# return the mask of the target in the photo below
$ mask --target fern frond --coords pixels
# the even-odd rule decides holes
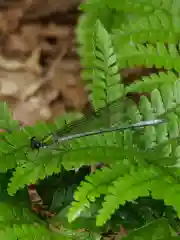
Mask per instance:
[[[105,197],[105,201],[103,204],[103,208],[99,211],[99,215],[97,217],[97,225],[103,225],[110,217],[115,211],[117,209],[118,209],[120,204],[124,205],[126,201],[130,200],[134,200],[138,198],[140,196],[147,196],[149,195],[149,191],[153,182],[157,180],[159,176],[163,174],[155,168],[152,167],[145,169],[142,168],[138,170],[131,170],[130,173],[126,174],[125,173],[123,177],[119,177],[115,182],[114,180],[113,186],[109,187],[107,196]]]
[[[136,161],[132,162],[128,165],[126,160],[119,162],[119,167],[118,165],[112,166],[112,171],[108,167],[103,170],[97,170],[95,174],[86,178],[85,180],[77,190],[74,196],[75,202],[73,202],[68,216],[70,221],[73,221],[81,212],[90,207],[90,203],[95,201],[99,197],[102,195],[106,195],[102,210],[100,210],[100,214],[97,218],[97,224],[102,225],[109,219],[116,209],[118,209],[120,204],[124,205],[126,201],[130,201],[134,200],[140,196],[148,196],[150,190],[154,198],[161,199],[162,193],[158,190],[160,185],[164,190],[164,194],[163,196],[167,204],[174,206],[178,212],[180,211],[178,204],[179,198],[177,199],[175,194],[179,195],[180,188],[177,176],[179,175],[179,172],[174,170],[170,170],[164,166],[161,162],[159,164],[160,159],[157,159],[157,154],[154,152],[154,160],[153,162],[147,150],[146,155],[145,162],[139,161],[139,166],[136,166]],[[172,185],[176,186],[176,191],[172,190]],[[170,197],[166,199],[166,195]],[[112,181],[114,181],[112,188]],[[168,191],[172,191],[169,194]],[[177,202],[175,200],[173,201],[176,198]],[[159,150],[158,154],[160,154]]]
[[[120,85],[120,76],[118,72],[118,67],[116,63],[116,57],[110,36],[106,30],[103,26],[100,21],[97,21],[95,25],[95,29],[93,41],[95,59],[92,68],[93,68],[92,83],[88,85],[89,89],[91,90],[90,99],[95,110],[105,106],[109,103],[113,102],[123,96],[123,85]]]
[[[168,124],[160,125],[155,128],[153,127],[149,127],[144,129],[144,135],[140,136],[143,145],[144,142],[144,147],[148,148],[153,146],[155,142],[159,144],[169,139],[179,136],[179,119],[180,115],[179,114],[180,110],[179,106],[180,100],[179,94],[180,88],[180,83],[178,78],[177,80],[171,83],[170,81],[164,82],[158,89],[154,89],[150,94],[150,99],[144,96],[141,97],[138,107],[133,102],[129,106],[127,115],[133,120],[132,117],[137,115],[141,115],[143,119],[164,118],[164,117],[168,119]],[[142,85],[143,87],[143,82]]]
[[[18,121],[13,120],[12,116],[12,112],[10,111],[6,102],[1,102],[0,105],[0,114],[1,112],[0,119],[0,129],[7,130],[5,131],[11,132],[12,130],[16,130],[20,128],[20,126],[18,122]]]
[[[132,0],[123,0],[121,4],[118,4],[117,0],[114,0],[110,1],[106,0],[106,5],[107,3],[110,8],[114,8],[118,10],[122,10],[128,13],[132,13],[132,12],[140,15],[144,14],[142,13],[146,14],[154,12],[156,10],[164,10],[177,16],[180,8],[179,5],[179,2],[175,0],[157,0],[159,1],[151,0],[152,1],[146,0],[141,0],[137,2]],[[95,5],[95,2],[94,3]]]
[[[26,239],[28,240],[39,239],[50,240],[48,239],[57,240],[69,240],[71,239],[67,236],[62,236],[47,230],[46,228],[41,225],[29,224],[23,224],[19,226],[19,225],[14,224],[10,229],[10,227],[6,227],[2,230],[0,230],[0,237],[5,240],[7,239],[8,240],[10,239],[15,240],[17,239],[22,240]]]
[[[64,240],[69,238],[62,237],[52,232],[46,227],[47,223],[42,220],[35,214],[30,210],[30,204],[27,195],[26,191],[22,191],[15,196],[12,197],[8,195],[6,190],[7,186],[7,180],[9,177],[7,173],[5,174],[0,174],[1,186],[0,212],[0,236],[3,239],[34,239],[38,237],[40,240],[42,236],[44,240],[45,239],[62,239]]]
[[[138,93],[142,93],[146,92],[147,93],[152,91],[155,89],[159,89],[163,84],[167,83],[172,84],[177,80],[179,79],[177,75],[174,73],[170,71],[166,72],[168,73],[162,72],[157,73],[159,74],[152,74],[149,76],[142,77],[140,80],[137,80],[131,84],[127,86],[126,86],[125,90],[126,94],[130,93],[134,93],[134,92]]]
[[[102,225],[119,206],[119,204],[124,205],[125,202],[129,200],[134,200],[140,196],[148,196],[150,191],[152,192],[152,196],[157,199],[162,199],[162,195],[166,203],[166,204],[174,206],[179,215],[180,210],[178,202],[179,202],[179,193],[180,189],[179,184],[179,180],[174,176],[169,176],[165,177],[163,170],[156,167],[152,167],[142,168],[136,171],[132,171],[127,175],[125,174],[121,179],[121,177],[116,180],[113,187],[110,187],[108,191],[110,194],[105,197],[105,202],[103,203],[103,207],[99,212],[97,219],[97,224]],[[162,193],[159,189],[165,189]],[[172,187],[173,184],[173,189]]]
[[[101,194],[106,195],[104,199],[103,208],[99,212],[97,219],[97,225],[100,226],[104,224],[111,216],[115,210],[119,208],[119,205],[124,205],[126,201],[131,201],[136,199],[140,196],[148,196],[150,190],[154,198],[161,199],[162,193],[159,189],[160,185],[164,190],[163,195],[165,200],[167,204],[174,206],[179,213],[178,197],[177,201],[172,199],[175,199],[176,194],[179,195],[180,188],[176,173],[172,174],[168,169],[162,169],[158,167],[147,164],[143,167],[131,167],[130,171],[129,173],[128,166],[123,165],[122,171],[121,169],[121,165],[118,166],[113,166],[117,169],[116,172],[114,167],[112,171],[107,168],[104,170],[98,171],[93,175],[86,178],[86,182],[82,182],[81,186],[77,190],[74,196],[75,200],[72,204],[72,210],[71,208],[68,215],[69,221],[72,221],[79,216],[80,212],[89,207],[90,207],[90,203],[95,201],[98,196],[99,198]],[[176,188],[172,189],[172,184],[176,186]],[[166,172],[170,175],[165,175]]]
[[[114,15],[107,6],[105,2],[99,1],[92,1],[91,3],[89,2],[83,5],[82,7],[85,12],[89,13],[88,15],[86,14],[80,16],[79,21],[76,32],[77,32],[77,40],[79,44],[78,51],[79,54],[81,58],[80,59],[81,63],[84,68],[82,72],[81,71],[82,78],[87,83],[92,81],[93,69],[93,65],[95,60],[94,49],[93,39],[94,35],[95,26],[98,19],[103,22],[108,29],[111,29],[111,21]],[[94,5],[95,3],[96,7],[94,9]]]
[[[61,162],[59,158],[59,154],[56,150],[54,154],[50,149],[40,149],[40,151],[38,152],[29,152],[26,156],[25,160],[19,160],[20,165],[18,165],[13,173],[13,175],[8,186],[8,193],[13,196],[16,192],[18,190],[26,185],[33,184],[39,179],[43,179],[47,176],[51,176],[54,173],[58,173],[60,172],[62,167]]]
[[[7,173],[5,174],[0,174],[1,186],[0,185],[1,190],[0,195],[1,193],[0,206],[0,225],[6,227],[6,226],[10,226],[10,227],[14,224],[23,224],[27,223],[28,224],[32,224],[36,222],[40,223],[41,221],[33,212],[29,210],[30,206],[29,199],[28,199],[26,191],[22,191],[22,192],[17,194],[16,196],[12,197],[7,194],[7,187],[9,179],[11,175],[12,174]]]
[[[160,218],[160,219],[153,221],[149,223],[138,229],[136,229],[129,233],[127,237],[125,237],[126,240],[130,240],[143,239],[151,240],[153,238],[157,239],[159,238],[173,240],[177,239],[178,240],[179,238],[176,233],[172,230],[167,219],[165,218]]]
[[[179,16],[170,15],[169,13],[165,13],[164,11],[157,11],[153,13],[153,14],[145,16],[139,15],[141,16],[135,16],[135,18],[128,18],[128,23],[122,24],[121,28],[113,31],[113,36],[114,42],[119,44],[119,46],[122,46],[127,43],[131,41],[137,43],[154,43],[160,42],[164,43],[168,42],[168,44],[175,44],[178,42],[180,33],[179,26],[178,24],[180,19]]]
[[[4,199],[4,202],[1,202],[0,205],[1,215],[0,213],[1,219],[1,223],[2,221],[5,226],[7,225],[11,225],[10,226],[14,223],[14,224],[19,222],[19,224],[28,223],[32,223],[38,219],[33,213],[28,210],[28,208],[24,207],[21,202],[18,206],[17,204],[18,200],[15,205],[14,203],[13,205],[13,200],[6,197],[6,199]],[[6,203],[5,200],[7,201]]]
[[[70,240],[70,238],[65,236],[61,236],[60,234],[54,233],[47,229],[42,225],[36,224],[24,224],[20,225],[14,224],[13,225],[12,227],[7,227],[7,226],[3,228],[0,227],[0,235],[1,239],[7,240],[11,239],[14,240],[18,240],[16,239],[22,240],[26,239],[28,240],[39,239],[50,240],[48,239],[57,240]]]
[[[122,175],[129,170],[128,164],[123,160],[118,164],[114,164],[111,168],[107,167],[102,168],[104,169],[97,170],[94,174],[85,177],[85,181],[82,181],[80,185],[77,189],[74,194],[74,200],[70,209],[69,208],[68,217],[69,222],[70,222],[76,219],[85,209],[90,207],[90,202],[95,202],[95,200],[103,194],[107,194],[109,184],[115,180],[118,176]]]
[[[164,43],[158,43],[153,45],[151,44],[147,44],[146,46],[141,44],[128,43],[123,45],[122,48],[118,45],[120,44],[115,43],[117,52],[117,57],[118,63],[121,68],[143,65],[147,67],[152,67],[154,66],[158,68],[162,68],[163,67],[167,69],[172,69],[174,68],[178,73],[180,69],[179,49],[179,45],[178,44],[177,48],[175,44],[168,44],[166,47]]]
[[[128,1],[126,0],[122,0],[121,4],[117,4],[117,0],[112,0],[111,2],[107,0],[106,0],[106,4],[107,4],[109,8],[115,9],[119,11],[124,11],[127,13],[125,14],[132,13],[132,12],[140,15],[150,13],[152,13],[154,9],[152,6],[152,5],[151,1],[147,1],[141,0],[143,1],[136,2],[132,0]],[[94,3],[95,5],[95,2]]]
[[[130,146],[131,142],[129,137],[129,145],[125,145],[125,141],[128,139],[124,140],[122,133],[116,133],[112,134],[110,133],[103,136],[93,136],[85,137],[82,139],[77,139],[65,144],[64,146],[60,146],[59,151],[60,156],[61,154],[61,159],[63,166],[67,169],[78,168],[83,165],[87,165],[94,164],[98,162],[103,162],[108,164],[120,161],[126,157],[130,159],[134,159],[134,155],[138,157],[138,151],[135,146]],[[133,133],[129,133],[130,137]]]

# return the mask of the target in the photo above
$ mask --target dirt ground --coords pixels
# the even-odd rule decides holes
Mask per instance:
[[[13,110],[14,118],[21,121],[24,124],[34,124],[37,120],[48,121],[52,120],[67,110],[76,110],[81,111],[87,103],[87,94],[85,93],[83,84],[80,78],[80,70],[81,68],[76,50],[75,29],[79,14],[77,8],[81,0],[0,0],[0,101],[7,101],[9,105]]]

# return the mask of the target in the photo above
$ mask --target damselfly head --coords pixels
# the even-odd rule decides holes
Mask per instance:
[[[32,137],[30,141],[30,145],[32,149],[35,149],[39,150],[40,148],[44,148],[48,146],[48,144],[44,143],[44,141],[36,139],[36,137]]]
[[[31,148],[34,149],[39,149],[41,146],[41,142],[34,137],[32,137],[30,141]]]

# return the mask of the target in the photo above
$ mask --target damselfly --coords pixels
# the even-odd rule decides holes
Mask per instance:
[[[119,126],[108,128],[101,129],[85,132],[78,133],[70,135],[64,136],[58,136],[56,133],[48,136],[48,137],[40,141],[35,138],[36,137],[31,138],[31,142],[30,144],[32,149],[37,149],[49,147],[47,146],[50,145],[54,144],[54,142],[51,144],[47,144],[49,138],[54,138],[56,143],[60,143],[62,142],[71,140],[83,137],[96,135],[103,134],[116,131],[121,132],[128,129],[133,129],[140,128],[148,126],[152,126],[164,123],[167,121],[164,119],[154,119],[156,120],[141,121],[133,124],[129,124],[124,126]]]
[[[30,148],[38,152],[30,151],[30,155],[26,152],[24,160],[20,160],[18,164],[21,170],[23,178],[26,171],[29,174],[34,171],[37,173],[42,173],[46,176],[46,170],[52,166],[57,163],[57,166],[60,166],[59,161],[61,164],[61,159],[62,151],[61,153],[56,149],[52,148],[53,151],[50,150],[53,145],[58,143],[60,145],[64,142],[83,137],[94,136],[107,133],[114,132],[121,132],[128,129],[134,129],[146,127],[161,124],[166,122],[166,120],[160,119],[155,120],[143,121],[123,126],[114,126],[110,128],[99,129],[91,131],[82,132],[60,136],[57,133],[51,134],[41,140],[36,139],[36,137],[32,137],[30,143]],[[53,213],[47,211],[43,207],[43,203],[40,198],[38,194],[36,194],[36,199],[33,198],[32,206],[34,211],[39,212],[43,215],[49,216],[53,216]],[[31,198],[35,195],[36,191],[33,184],[29,189],[29,194]],[[97,164],[94,165],[96,168],[99,164],[99,158],[97,158]],[[77,168],[72,167],[75,171],[79,171],[79,164]],[[52,141],[49,144],[49,139]],[[54,162],[53,157],[55,157],[55,161]],[[58,159],[56,162],[56,158]],[[86,165],[90,165],[89,163]],[[22,169],[23,166],[23,171]]]

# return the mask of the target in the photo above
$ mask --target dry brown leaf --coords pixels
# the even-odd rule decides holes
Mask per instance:
[[[0,12],[0,31],[3,37],[3,42],[0,46],[0,100],[7,100],[10,105],[15,106],[15,117],[26,124],[32,124],[38,120],[48,120],[58,116],[66,111],[65,106],[75,110],[81,110],[87,101],[87,97],[82,84],[79,78],[80,64],[76,56],[74,28],[75,21],[77,17],[76,13],[64,14],[59,14],[58,19],[50,16],[49,19],[44,20],[38,19],[34,21],[28,21],[28,15],[40,16],[46,7],[49,7],[48,11],[53,12],[51,7],[52,3],[57,4],[61,8],[53,7],[57,11],[64,11],[63,9],[69,9],[71,4],[76,4],[80,0],[65,1],[63,6],[61,0],[46,1],[38,0],[7,0],[5,3],[7,8]]]
[[[58,12],[63,13],[61,12],[66,12],[71,9],[75,6],[79,6],[77,5],[82,1],[78,0],[70,0],[66,1],[62,0],[52,0],[48,1],[40,0],[33,0],[31,5],[26,13],[24,17],[26,19],[38,19],[36,18],[47,16],[53,13]]]
[[[32,88],[38,87],[38,84],[39,78],[35,75],[26,71],[16,71],[18,72],[2,71],[1,69],[0,74],[0,87],[1,85],[0,91],[0,95],[6,96],[10,96],[11,95],[21,100],[22,98],[22,100],[26,99],[29,95],[29,89],[31,89],[31,94],[32,92]],[[7,89],[8,87],[9,85],[9,90]]]
[[[53,100],[57,99],[58,95],[59,95],[59,91],[58,90],[53,88],[50,81],[46,82],[43,83],[45,84],[42,84],[40,88],[36,91],[36,96],[38,96],[40,98],[45,99],[43,100],[47,103],[45,104],[50,104]]]
[[[73,59],[63,59],[63,61],[62,61],[60,66],[63,71],[70,72],[79,73],[81,66],[79,60]]]
[[[58,25],[57,27],[57,25],[53,23],[50,23],[46,26],[41,26],[40,31],[40,35],[42,38],[49,37],[49,38],[52,37],[56,37],[60,39],[66,39],[72,34],[73,28],[72,26],[62,25]]]
[[[52,115],[51,112],[50,108],[46,105],[42,99],[39,99],[35,97],[33,97],[26,102],[20,103],[15,107],[13,113],[13,117],[17,120],[21,121],[22,122],[26,125],[32,125],[36,123],[36,121],[40,120],[42,121],[46,121],[51,118]]]
[[[18,8],[8,8],[5,10],[0,12],[0,31],[2,35],[12,32],[17,27],[22,16],[22,9],[17,7]]]
[[[3,81],[1,84],[1,86],[0,91],[1,95],[6,96],[17,96],[19,88],[18,90],[18,88],[15,82],[11,81]]]
[[[65,107],[63,102],[58,101],[54,102],[51,106],[51,107],[53,119],[50,120],[53,120],[58,117],[64,114],[66,111]]]
[[[79,110],[83,108],[83,107],[87,102],[87,95],[85,91],[84,92],[84,88],[80,82],[77,77],[76,77],[70,73],[64,72],[61,70],[63,72],[59,72],[60,70],[59,68],[58,74],[57,72],[52,80],[52,85],[54,88],[59,90],[62,95],[64,100],[65,100],[65,105],[69,107],[71,106],[72,107]]]
[[[11,109],[14,109],[15,105],[16,106],[18,99],[13,96],[4,96],[0,95],[0,101],[2,102],[6,101]]]
[[[66,106],[72,108],[72,107],[77,110],[80,111],[83,109],[87,102],[87,96],[84,91],[83,88],[78,87],[74,88],[68,89],[68,91],[63,94],[63,91],[62,94],[64,99],[65,105]]]
[[[26,57],[26,61],[21,61],[11,58],[13,59],[10,59],[6,58],[1,55],[0,56],[0,68],[7,70],[12,71],[22,70],[25,69],[34,73],[40,74],[41,72],[41,68],[38,62],[40,53],[40,49],[38,48],[37,47],[27,59]]]

